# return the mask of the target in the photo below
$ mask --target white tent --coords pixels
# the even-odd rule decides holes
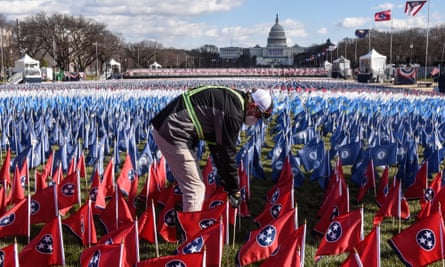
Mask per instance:
[[[350,77],[352,73],[351,71],[350,64],[350,60],[349,60],[342,56],[341,56],[333,61],[332,70],[332,76],[334,77],[340,76],[344,78],[345,77]]]
[[[25,72],[25,70],[34,69],[40,69],[40,65],[39,61],[32,58],[28,55],[26,53],[23,57],[15,61],[15,65],[13,71],[14,72],[16,73],[21,72]]]
[[[121,74],[121,63],[113,59],[111,59],[106,63],[105,70],[105,76],[107,79],[114,78],[119,78]]]
[[[378,81],[382,82],[384,80],[386,65],[386,56],[380,54],[373,48],[371,51],[364,55],[359,58],[359,76],[362,75],[364,80],[367,75],[367,80],[371,80]]]
[[[326,59],[323,63],[323,66],[326,71],[331,71],[332,67],[332,63],[331,63],[327,60]]]
[[[121,63],[120,63],[113,59],[110,59],[109,63],[108,64],[112,67],[117,67],[119,70],[121,67]]]
[[[150,65],[150,69],[155,69],[162,68],[162,67],[159,63],[155,62],[151,64]]]

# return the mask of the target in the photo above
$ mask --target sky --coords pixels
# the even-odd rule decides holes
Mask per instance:
[[[445,0],[431,0],[413,17],[404,13],[406,1],[346,0],[331,1],[327,0],[172,0],[62,0],[0,0],[0,13],[11,21],[19,20],[40,12],[51,14],[67,14],[73,16],[83,16],[107,25],[107,30],[120,36],[125,42],[134,43],[145,41],[154,41],[168,47],[183,49],[195,49],[207,44],[219,47],[237,46],[246,48],[258,45],[263,47],[267,46],[267,38],[278,14],[279,23],[285,30],[288,46],[298,45],[304,47],[325,43],[328,38],[335,44],[346,38],[354,38],[355,29],[373,29],[390,32],[392,26],[394,31],[416,27],[423,28],[445,25]],[[392,20],[388,22],[374,22],[375,13],[391,9]]]

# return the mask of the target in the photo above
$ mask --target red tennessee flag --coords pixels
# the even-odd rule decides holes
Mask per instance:
[[[153,200],[151,202],[151,206],[147,207],[145,211],[141,214],[138,220],[139,232],[139,236],[143,239],[153,244],[157,242],[157,231],[155,221],[156,223],[156,213]]]
[[[374,167],[373,160],[371,159],[368,164],[364,177],[362,177],[362,181],[359,190],[357,197],[357,201],[361,202],[363,198],[366,194],[369,189],[371,189],[375,188],[376,180],[375,175],[375,171]]]
[[[359,244],[362,238],[362,209],[357,209],[341,216],[337,217],[329,226],[323,238],[320,243],[315,256],[315,260],[318,261],[322,255],[336,255],[345,252],[350,251]]]
[[[306,229],[306,225],[304,224],[294,231],[289,234],[288,238],[285,239],[277,251],[262,263],[261,267],[275,266],[298,267],[302,266],[301,264],[304,260]]]
[[[101,181],[100,182],[100,177],[98,173],[98,171],[96,168],[95,173],[95,181],[99,181],[98,182],[94,182],[94,184],[97,184],[96,191],[94,206],[96,211],[96,214],[101,214],[106,207],[107,203],[106,200],[107,194],[106,189],[107,191],[107,183],[105,179]],[[113,195],[112,193],[109,197],[110,197],[114,196]],[[96,178],[97,175],[98,178]]]
[[[345,192],[336,199],[334,201],[331,207],[331,210],[329,210],[323,214],[317,224],[314,226],[313,231],[322,235],[324,235],[330,224],[336,217],[346,214],[349,212],[349,191],[347,188]]]
[[[210,226],[219,222],[220,218],[225,215],[226,207],[225,203],[215,206],[211,208],[205,209],[201,211],[191,212],[177,212],[177,218],[180,226],[185,234],[186,240],[188,240],[204,229]]]
[[[268,258],[279,246],[283,241],[295,228],[295,208],[279,217],[270,224],[264,226],[256,230],[250,232],[248,240],[242,245],[237,254],[235,259],[237,264],[244,266]]]
[[[73,173],[73,171],[74,173],[76,168],[75,163],[75,158],[73,157],[70,161],[68,168],[66,173],[69,174]]]
[[[62,224],[70,230],[73,234],[79,238],[84,246],[89,246],[93,244],[97,243],[97,236],[93,216],[91,204],[91,200],[89,200],[79,208],[76,212],[72,214],[68,217],[62,220]]]
[[[158,231],[161,236],[165,241],[170,242],[178,242],[176,226],[177,222],[177,212],[175,207],[178,203],[178,199],[175,195],[175,190],[179,187],[175,186],[171,186],[164,191],[166,195],[168,192],[169,197],[166,201],[164,207],[160,213],[158,219],[157,217],[158,222],[157,227],[158,227]]]
[[[391,10],[386,10],[379,12],[375,13],[374,18],[376,22],[383,21],[387,21],[391,20]]]
[[[43,169],[42,172],[46,177],[47,178],[51,175],[52,171],[53,164],[54,158],[54,151],[52,151],[52,152],[49,156],[48,160],[47,160]]]
[[[36,193],[37,192],[47,187],[48,185],[47,181],[49,176],[51,173],[51,169],[53,165],[53,162],[54,152],[50,154],[48,159],[45,164],[41,172],[35,170],[35,185],[34,185]]]
[[[445,187],[442,187],[435,197],[432,203],[431,208],[430,210],[433,211],[441,210],[442,211],[442,215],[445,210],[445,205],[442,203],[445,203]]]
[[[140,196],[147,201],[148,204],[149,199],[157,199],[161,191],[165,190],[166,181],[167,179],[165,158],[162,156],[159,161],[153,161],[150,165],[145,184],[141,191]]]
[[[285,187],[291,183],[293,183],[293,175],[289,159],[290,158],[286,157],[283,163],[283,166],[279,176],[277,184],[273,186],[267,191],[266,196],[266,201],[270,201],[273,196],[276,192],[277,188]]]
[[[346,183],[343,170],[342,164],[341,157],[338,157],[335,166],[334,170],[331,174],[329,178],[329,182],[326,190],[324,194],[324,198],[323,204],[328,198],[328,196],[331,192],[334,187],[342,186],[341,187],[342,189],[346,189]],[[319,215],[321,215],[320,212]]]
[[[15,267],[19,267],[18,254],[17,242],[13,244],[9,245],[0,249],[0,256],[1,262],[0,260],[1,266]]]
[[[380,179],[379,187],[378,187],[377,191],[376,200],[375,198],[376,204],[380,207],[381,207],[385,201],[386,198],[389,192],[390,187],[389,182],[389,169],[387,165],[384,170]]]
[[[92,266],[97,267],[122,266],[122,258],[124,257],[124,253],[123,244],[99,244],[83,250],[80,255],[80,267],[90,267]]]
[[[161,205],[161,206],[165,207],[170,198],[174,198],[175,199],[175,203],[182,203],[182,195],[183,195],[176,182],[172,184],[171,184],[167,187],[163,188],[157,195],[157,204]]]
[[[27,159],[25,159],[22,167],[20,168],[16,165],[12,182],[12,185],[10,190],[8,199],[7,203],[11,204],[13,203],[17,203],[25,198],[25,187],[27,183],[28,179],[28,168]]]
[[[363,267],[365,262],[367,267],[380,267],[380,257],[381,259],[380,252],[380,227],[376,225],[368,234],[360,243],[355,250],[353,254],[352,252],[342,264],[341,267]]]
[[[65,215],[68,210],[75,204],[78,204],[80,200],[80,184],[79,177],[77,172],[72,172],[74,173],[69,174],[62,180],[61,180],[57,186],[58,190],[58,194],[57,199],[58,203],[58,207],[62,215]]]
[[[105,209],[99,216],[99,221],[103,224],[105,228],[107,233],[111,232],[128,223],[135,221],[131,213],[127,203],[120,190],[117,188],[113,197],[109,202]]]
[[[235,222],[235,218],[236,216],[235,211],[236,211],[232,206],[228,205],[228,200],[227,202],[228,197],[227,193],[221,185],[209,198],[204,200],[203,206],[203,210],[210,209],[212,209],[221,205],[224,205],[228,210],[227,212],[223,213],[223,218],[226,225],[231,224],[232,226]]]
[[[43,173],[44,172],[40,172],[36,170],[35,171],[35,191],[37,192],[47,187],[48,185],[46,181],[48,177],[48,176]]]
[[[161,156],[155,167],[156,179],[156,183],[160,189],[165,188],[167,179],[167,164],[164,156]]]
[[[57,167],[55,167],[54,171],[53,169],[53,173],[51,179],[52,177],[52,182],[55,183],[59,183],[60,181],[63,177],[63,172],[62,165],[60,162]]]
[[[92,202],[93,212],[93,214],[98,215],[100,215],[105,209],[107,204],[106,201],[104,189],[102,182],[101,182],[99,173],[97,168],[93,170],[92,181],[89,190],[89,198]]]
[[[37,236],[34,237],[22,250],[19,255],[20,266],[42,266],[61,265],[65,265],[65,259],[64,257],[63,242],[61,224],[60,217],[56,217],[51,221],[45,224]]]
[[[318,211],[318,216],[323,216],[323,214],[331,212],[336,199],[337,199],[346,192],[346,186],[343,182],[342,183],[343,179],[331,178],[331,181],[334,180],[337,182],[333,182],[328,190],[329,190],[325,196],[323,201]]]
[[[428,185],[428,161],[424,161],[422,165],[416,174],[414,183],[408,186],[405,191],[404,194],[407,199],[407,200],[420,199],[424,196],[424,192]]]
[[[98,241],[98,244],[117,244],[124,243],[125,256],[122,258],[123,266],[134,266],[139,258],[139,242],[138,233],[136,232],[137,226],[137,222],[135,221],[122,226],[120,228],[102,236]]]
[[[219,223],[214,224],[204,229],[194,236],[182,244],[180,246],[177,250],[178,254],[181,255],[193,253],[203,252],[205,246],[206,254],[206,266],[212,267],[216,267],[221,266],[221,263],[223,251],[223,240],[224,226],[222,220],[220,220]]]
[[[56,206],[56,186],[52,187],[48,187],[37,192],[31,196],[30,211],[30,218],[31,224],[33,224],[50,221],[57,217],[58,213]]]
[[[80,177],[85,178],[87,173],[86,168],[85,158],[84,157],[83,152],[82,152],[78,159],[76,169],[80,171],[79,172]]]
[[[270,200],[265,203],[263,211],[255,219],[255,223],[260,227],[265,225],[279,217],[281,213],[282,214],[292,209],[293,209],[293,197],[292,199],[293,191],[293,182],[276,189]]]
[[[28,206],[30,202],[30,197],[25,199],[24,199],[15,205],[0,217],[0,237],[11,236],[28,236]]]
[[[151,162],[149,167],[148,170],[144,186],[141,191],[140,193],[140,197],[146,201],[146,207],[150,201],[150,199],[154,199],[156,200],[160,191],[161,191],[156,183],[155,162]]]
[[[180,255],[162,256],[157,258],[152,258],[141,261],[137,263],[136,267],[162,267],[171,266],[192,267],[196,267],[205,266],[204,258],[205,258],[203,253],[194,253],[190,254]]]
[[[394,217],[404,219],[409,219],[410,215],[410,211],[409,206],[407,200],[403,196],[401,188],[401,182],[397,180],[396,186],[391,188],[385,201],[375,215],[373,225],[381,224],[381,223],[385,217]]]
[[[390,245],[399,257],[402,262],[407,266],[425,266],[443,258],[444,244],[445,237],[444,232],[443,218],[441,212],[437,211],[428,216],[421,219],[411,226],[403,230],[394,236],[388,241]]]
[[[432,204],[437,194],[438,194],[442,187],[442,172],[438,172],[433,179],[431,183],[424,191],[424,196],[420,200],[421,209],[417,217],[420,218],[425,217],[429,215],[431,211]]]
[[[115,185],[114,182],[114,159],[111,159],[108,164],[104,171],[103,178],[102,177],[103,188],[104,194],[106,198],[111,197],[113,196],[114,192]]]
[[[131,189],[134,182],[137,181],[137,174],[134,169],[134,167],[132,163],[130,155],[127,152],[126,158],[124,162],[119,176],[117,180],[117,184],[118,184],[120,189],[126,196],[130,194]]]
[[[129,209],[133,216],[134,218],[136,215],[136,211],[138,192],[138,186],[139,180],[137,175],[136,174],[133,181],[131,184],[130,190],[128,194],[127,201]]]

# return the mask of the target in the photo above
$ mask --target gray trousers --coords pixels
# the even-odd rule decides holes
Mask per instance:
[[[168,143],[154,128],[153,131],[153,137],[159,149],[162,153],[177,183],[183,194],[182,212],[201,211],[205,195],[205,186],[196,153],[185,145],[183,146],[179,146]]]

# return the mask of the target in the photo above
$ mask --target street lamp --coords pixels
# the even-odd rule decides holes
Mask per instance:
[[[412,58],[412,53],[413,47],[413,43],[411,43],[410,46],[410,61],[409,62],[411,66]]]
[[[99,66],[98,61],[98,45],[97,41],[94,43],[95,45],[96,61],[96,78],[99,79],[99,69],[98,64]]]

